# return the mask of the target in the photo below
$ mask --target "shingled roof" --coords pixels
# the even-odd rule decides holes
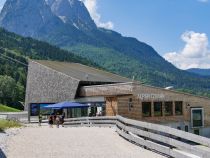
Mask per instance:
[[[34,62],[36,62],[40,64],[55,70],[77,79],[81,81],[85,81],[102,82],[111,82],[118,83],[125,82],[129,82],[132,80],[118,75],[101,70],[87,66],[78,63],[60,62],[56,61],[38,60],[34,60]]]

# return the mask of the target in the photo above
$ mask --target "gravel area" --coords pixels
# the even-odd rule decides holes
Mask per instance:
[[[131,143],[127,141],[121,137],[116,133],[114,128],[84,127],[55,128],[50,128],[47,126],[40,127],[34,126],[30,126],[25,128],[21,128],[16,134],[10,137],[7,141],[7,145],[6,154],[8,158],[163,158],[164,156],[158,154],[142,148]]]
[[[0,158],[2,158],[6,157],[5,153],[7,153],[7,143],[9,139],[17,134],[21,131],[21,128],[10,128],[12,129],[8,129],[3,132],[0,132]]]

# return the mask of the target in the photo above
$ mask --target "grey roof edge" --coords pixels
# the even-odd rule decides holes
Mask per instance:
[[[84,65],[80,63],[76,63],[76,64],[87,67],[91,68],[97,71],[105,72],[106,73],[111,74],[124,79],[130,81],[128,80],[132,81],[133,80],[123,76],[121,76],[117,74],[107,71],[99,69],[85,65]]]
[[[79,83],[80,81],[80,80],[76,78],[70,76],[66,74],[51,68],[42,64],[36,61],[39,61],[37,60],[31,60],[30,58],[29,62],[32,62],[42,66],[50,70],[58,73],[70,78],[78,81]],[[30,64],[29,63],[29,65],[30,65]]]
[[[98,87],[109,86],[124,85],[129,85],[133,86],[140,85],[147,87],[156,89],[165,91],[166,92],[171,92],[179,94],[188,95],[186,96],[196,97],[208,100],[210,101],[210,98],[202,96],[190,94],[190,93],[181,92],[174,90],[169,90],[159,87],[157,87],[149,85],[144,84],[138,81],[134,81],[132,82],[116,83],[110,84],[98,85],[88,86],[84,86],[84,88]]]
[[[56,71],[66,75],[69,76],[69,75],[59,71],[47,66],[48,65],[45,65],[39,62],[42,62],[40,61],[45,62],[43,61],[50,62],[55,62],[69,64],[69,63],[76,64],[80,65],[80,66],[92,69],[96,71],[99,71],[107,74],[108,75],[115,75],[113,76],[118,77],[126,81],[120,81],[122,82],[116,81],[112,81],[112,83],[119,83],[132,81],[132,79],[127,78],[114,73],[113,73],[103,70],[88,66],[80,63],[70,62],[63,61],[49,60],[30,60],[32,61],[39,64],[44,66],[48,68]],[[81,80],[74,77],[71,77],[80,81],[81,81]],[[96,81],[99,82],[101,81]],[[107,82],[109,82],[108,80]]]

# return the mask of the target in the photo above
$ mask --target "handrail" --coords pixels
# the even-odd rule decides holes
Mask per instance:
[[[76,126],[96,126],[109,125],[107,126],[113,125],[117,127],[117,131],[119,135],[130,141],[145,147],[149,149],[158,151],[159,152],[172,157],[187,158],[196,157],[209,158],[210,154],[210,139],[190,133],[166,126],[139,121],[126,118],[119,116],[103,117],[92,117],[74,118],[65,120],[65,125]]]
[[[116,118],[115,116],[111,117],[113,116],[108,117],[100,116],[98,117],[87,117],[75,118],[65,119],[64,125],[68,125],[79,126],[105,126],[103,125],[110,126],[115,126],[116,124]]]
[[[127,124],[129,124],[133,126],[138,126],[143,128],[147,128],[147,129],[156,131],[161,132],[168,134],[173,135],[177,137],[182,138],[187,140],[192,141],[192,140],[197,143],[210,147],[210,139],[208,139],[205,137],[204,137],[187,132],[183,131],[177,129],[162,125],[155,124],[146,122],[138,121],[130,119],[128,119],[118,115],[117,118],[119,120]]]

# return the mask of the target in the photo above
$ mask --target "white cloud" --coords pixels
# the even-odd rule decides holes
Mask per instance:
[[[0,13],[2,9],[6,0],[0,0]]]
[[[165,54],[164,57],[167,60],[172,63],[177,67],[181,69],[198,68],[210,68],[210,51],[208,45],[208,38],[206,34],[204,33],[198,33],[191,31],[187,31],[181,35],[181,39],[186,43],[184,48],[179,52],[170,52]]]
[[[102,22],[101,20],[101,16],[98,12],[97,10],[98,8],[97,4],[97,0],[82,0],[87,8],[91,16],[95,22],[98,27],[102,27],[108,29],[113,29],[114,27],[114,26],[113,22],[110,21],[106,22]]]

